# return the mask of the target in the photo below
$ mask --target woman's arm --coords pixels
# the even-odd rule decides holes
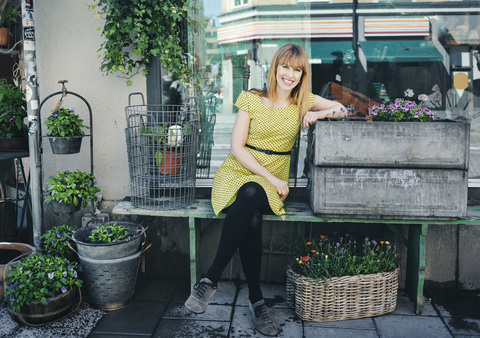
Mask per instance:
[[[251,154],[245,147],[250,124],[250,118],[249,113],[243,110],[239,109],[237,117],[234,125],[230,144],[231,146],[231,153],[241,165],[255,174],[265,178],[274,186],[281,197],[286,197],[289,192],[288,182],[283,181],[275,176],[261,165]]]
[[[303,127],[307,128],[317,120],[322,119],[329,118],[334,119],[347,117],[347,111],[345,107],[340,103],[325,99],[315,94],[315,99],[313,104],[307,112],[303,119]]]

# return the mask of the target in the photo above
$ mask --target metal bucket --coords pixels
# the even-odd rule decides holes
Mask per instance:
[[[119,309],[127,305],[133,296],[142,251],[138,251],[136,254],[125,257],[114,259],[93,259],[79,255],[80,263],[83,269],[85,276],[84,286],[88,294],[92,306],[98,309],[108,311]]]
[[[138,224],[130,222],[125,222],[109,222],[105,224],[112,224],[117,223],[123,225],[130,233],[134,234],[132,239],[108,243],[91,243],[87,241],[87,238],[90,234],[92,229],[96,228],[97,225],[91,226],[83,227],[75,231],[72,237],[77,246],[78,254],[84,257],[94,259],[114,259],[132,255],[140,251],[142,245],[145,241],[146,233],[145,234],[146,228]]]

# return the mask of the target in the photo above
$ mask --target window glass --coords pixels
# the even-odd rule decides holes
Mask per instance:
[[[479,10],[471,7],[470,1],[436,1],[374,0],[368,1],[322,0],[199,0],[202,6],[199,16],[203,23],[191,46],[201,83],[202,127],[197,177],[212,179],[215,171],[228,154],[231,131],[236,117],[235,101],[241,91],[253,88],[264,88],[271,60],[278,48],[288,42],[300,44],[307,50],[312,68],[312,92],[334,100],[339,92],[348,93],[352,104],[346,104],[351,113],[360,116],[368,115],[368,105],[373,102],[384,103],[409,94],[418,103],[420,96],[427,101],[421,101],[443,118],[465,118],[471,121],[471,139],[469,177],[473,183],[480,177],[480,138],[478,133],[480,118],[480,47],[479,43],[480,21]],[[291,178],[305,178],[306,132],[302,131],[298,148],[298,156],[292,156]]]

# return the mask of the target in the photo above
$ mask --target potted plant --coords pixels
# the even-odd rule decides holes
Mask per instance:
[[[395,246],[387,241],[377,241],[367,238],[359,241],[347,234],[343,236],[329,238],[323,235],[307,240],[302,238],[295,241],[292,250],[293,258],[287,273],[287,299],[289,306],[295,309],[297,316],[303,320],[314,321],[333,321],[375,316],[393,311],[396,305],[398,286],[398,252]],[[335,301],[330,300],[334,293]]]
[[[368,117],[333,121],[323,120],[315,123],[312,151],[309,157],[309,171],[310,203],[315,214],[320,215],[348,215],[352,217],[369,217],[367,216],[423,219],[431,217],[456,218],[466,217],[470,135],[470,123],[465,120],[444,120],[437,118],[437,113],[426,107],[428,100],[421,95],[419,104],[407,98],[403,99],[399,98],[390,103],[373,106]],[[431,104],[432,108],[439,106]]]
[[[82,227],[74,232],[72,239],[76,244],[81,265],[85,274],[85,286],[91,302],[94,307],[103,310],[115,310],[126,306],[132,298],[136,281],[141,255],[149,246],[144,246],[146,237],[146,228],[138,224],[127,222],[110,222],[103,224],[96,224],[92,226]]]
[[[5,279],[5,300],[12,318],[28,325],[37,325],[49,323],[59,319],[70,313],[76,296],[76,291],[82,286],[82,282],[78,277],[79,267],[77,263],[55,254],[40,252],[26,255],[7,264],[6,269],[8,275]]]
[[[89,200],[97,201],[96,193],[101,192],[95,185],[95,177],[90,174],[79,170],[73,171],[66,171],[60,171],[57,175],[48,177],[48,191],[50,195],[45,199],[45,203],[48,203],[52,201],[56,202],[53,206],[56,213],[60,213],[65,212],[72,213],[79,210],[82,205],[85,209]]]
[[[90,128],[87,126],[83,125],[83,120],[79,118],[79,114],[75,114],[75,109],[71,108],[67,109],[61,106],[57,111],[53,111],[45,121],[45,125],[47,126],[48,130],[46,134],[50,142],[53,154],[71,154],[78,153],[80,150],[83,137],[85,134],[82,128]]]
[[[28,151],[28,128],[25,122],[27,114],[25,95],[24,91],[11,84],[8,83],[6,79],[0,79],[0,151]]]
[[[64,225],[52,227],[48,230],[42,235],[38,244],[39,244],[42,249],[48,252],[59,253],[64,257],[74,261],[78,260],[76,253],[72,250],[70,240],[76,228],[72,225],[62,224]]]

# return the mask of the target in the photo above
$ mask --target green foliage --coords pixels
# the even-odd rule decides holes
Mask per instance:
[[[378,106],[373,106],[371,115],[368,118],[375,121],[393,121],[397,122],[404,121],[411,121],[426,122],[435,120],[438,117],[430,109],[419,106],[413,101],[398,98],[393,102],[392,102]]]
[[[156,151],[155,154],[156,165],[159,166],[163,161],[163,152],[159,151]]]
[[[295,259],[291,266],[294,271],[305,276],[315,279],[325,279],[334,277],[351,276],[362,274],[371,274],[375,273],[388,272],[396,269],[398,265],[398,253],[396,247],[387,241],[379,241],[371,240],[367,237],[361,242],[357,244],[356,239],[347,234],[345,236],[331,239],[325,236],[321,236],[310,241],[303,239],[298,239],[292,249]]]
[[[80,136],[84,135],[84,131],[80,128],[90,128],[87,126],[83,125],[83,120],[79,118],[79,115],[75,114],[75,109],[73,108],[68,109],[61,107],[57,112],[53,112],[45,121],[45,125],[46,125],[48,129],[47,136],[65,137]]]
[[[27,110],[25,97],[25,93],[21,90],[13,85],[7,83],[6,79],[0,79],[0,137],[12,138],[27,137],[28,128],[24,121],[27,116]]]
[[[142,127],[140,130],[141,135],[146,138],[149,143],[157,142],[160,143],[163,141],[163,137],[167,134],[168,129],[168,125],[167,123],[163,123],[163,124],[153,127]]]
[[[96,193],[101,190],[94,186],[95,182],[95,177],[92,175],[78,170],[74,172],[66,170],[68,171],[58,172],[57,175],[48,177],[48,191],[51,195],[45,199],[45,203],[49,203],[52,200],[56,200],[77,207],[81,200],[84,208],[86,207],[89,200],[92,199],[96,201],[97,199]]]
[[[63,257],[74,260],[76,258],[76,254],[70,249],[68,245],[69,241],[73,234],[75,230],[74,226],[70,225],[62,224],[64,225],[53,227],[47,231],[41,236],[40,240],[40,244],[41,248],[48,251],[52,251],[53,254],[59,252]],[[76,244],[71,243],[72,246]]]
[[[92,228],[91,234],[86,238],[92,243],[109,243],[118,241],[123,240],[127,240],[131,238],[131,233],[120,224],[115,223],[113,224],[104,224],[100,225],[93,229]]]
[[[102,60],[101,71],[113,74],[119,72],[124,74],[128,78],[134,75],[141,69],[143,74],[147,74],[146,68],[153,58],[158,55],[162,66],[171,72],[174,78],[178,78],[186,84],[193,75],[193,70],[189,68],[186,53],[181,46],[181,27],[191,22],[191,18],[188,15],[189,1],[179,0],[132,0],[128,1],[110,0],[94,0],[95,4],[90,7],[97,17],[105,18],[105,26],[99,29],[106,40],[98,51],[103,53],[98,55]],[[131,80],[126,83],[131,85]]]
[[[5,287],[5,303],[10,305],[15,312],[19,313],[21,307],[34,301],[39,301],[44,305],[48,303],[49,299],[71,290],[75,286],[81,287],[82,283],[77,274],[81,267],[75,262],[71,262],[67,259],[63,258],[58,255],[46,254],[40,252],[20,259],[17,264],[12,264],[8,276],[5,280],[7,287]]]

